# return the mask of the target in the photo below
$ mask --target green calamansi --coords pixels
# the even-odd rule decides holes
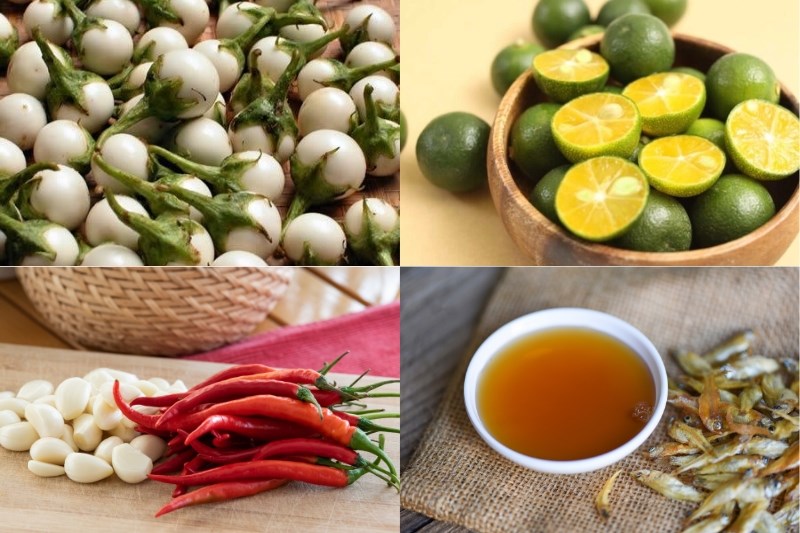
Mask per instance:
[[[547,47],[554,47],[566,42],[570,35],[591,22],[589,10],[583,0],[539,0],[534,10],[532,22],[534,33],[540,42]]]
[[[715,118],[724,121],[732,109],[744,100],[758,99],[777,104],[780,96],[780,85],[772,69],[762,60],[751,55],[740,53],[730,53],[721,57],[709,68],[705,80],[708,98],[708,109]]]
[[[600,50],[602,55],[608,62],[611,68],[611,75],[618,81],[625,84],[648,75],[668,70],[672,67],[675,56],[675,48],[674,41],[666,25],[655,16],[644,14],[628,14],[617,19],[608,26],[602,38]]]
[[[689,211],[693,229],[693,246],[698,247],[708,247],[731,241],[750,233],[761,226],[774,216],[775,212],[774,202],[766,188],[754,179],[741,175],[732,174],[722,176],[711,188],[699,196],[692,204]]]
[[[490,127],[486,122],[474,115],[462,112],[454,112],[437,117],[425,127],[418,138],[416,146],[416,156],[423,175],[435,186],[454,192],[467,192],[483,186],[487,183],[486,155],[490,134]]]
[[[534,57],[543,52],[544,48],[540,44],[526,42],[522,40],[519,40],[514,43],[502,49],[495,57],[491,66],[491,80],[496,93],[501,96],[504,95],[513,82],[522,74],[530,69]]]
[[[624,15],[632,13],[645,14],[652,14],[650,9],[644,0],[609,0],[604,3],[599,12],[596,20],[596,24],[606,27],[618,18]]]
[[[561,106],[553,103],[542,103],[529,108],[518,117],[512,128],[509,151],[510,158],[523,172],[529,179],[536,179],[556,167],[563,165],[567,162],[554,142],[551,126],[552,118]]]

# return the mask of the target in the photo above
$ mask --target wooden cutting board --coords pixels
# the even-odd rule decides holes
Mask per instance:
[[[376,477],[367,475],[346,489],[331,489],[293,482],[277,490],[247,498],[180,510],[156,519],[153,514],[170,499],[172,485],[148,481],[134,485],[126,484],[114,476],[93,484],[78,484],[64,477],[46,479],[35,476],[27,469],[28,453],[0,449],[0,531],[101,531],[136,532],[175,531],[308,532],[399,531],[399,494]],[[80,376],[97,367],[109,367],[134,373],[142,378],[162,377],[170,381],[181,378],[189,387],[229,365],[152,357],[123,355],[0,344],[0,389],[17,391],[22,384],[36,378],[46,379],[56,385],[70,376]],[[399,469],[399,435],[387,433],[386,450]],[[377,398],[369,402],[370,407],[382,407],[392,412],[399,412],[399,398]],[[354,376],[331,374],[338,383],[348,383]],[[389,419],[385,425],[400,426],[397,420]],[[365,378],[364,383],[376,380]]]

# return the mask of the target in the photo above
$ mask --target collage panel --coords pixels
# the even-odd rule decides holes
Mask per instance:
[[[507,268],[409,268],[403,269],[402,340],[403,411],[407,419],[402,436],[401,531],[555,532],[704,531],[791,531],[797,527],[799,283],[797,268]]]
[[[409,124],[409,149],[402,156],[402,193],[407,202],[402,232],[415,237],[403,247],[403,265],[418,266],[611,265],[796,266],[800,264],[798,167],[800,138],[798,119],[800,5],[795,0],[777,0],[756,9],[749,0],[505,0],[498,2],[410,1],[403,10],[406,44],[408,91],[404,108]]]
[[[401,148],[399,0],[76,0],[17,0],[0,4],[0,265],[137,266],[395,265],[399,263],[399,156]]]
[[[278,532],[292,530],[398,532],[399,523],[400,413],[400,271],[397,267],[144,268],[17,268],[16,277],[0,281],[0,477],[5,488],[0,508],[4,531],[103,531],[121,528],[137,531],[173,531]]]

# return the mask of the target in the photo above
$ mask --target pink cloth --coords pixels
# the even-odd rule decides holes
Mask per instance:
[[[305,325],[289,326],[250,337],[240,342],[208,352],[187,356],[183,359],[237,364],[260,363],[278,367],[300,367],[318,369],[345,351],[350,351],[334,368],[333,372],[359,374],[368,369],[371,376],[400,377],[400,302],[395,302],[328,320]]]

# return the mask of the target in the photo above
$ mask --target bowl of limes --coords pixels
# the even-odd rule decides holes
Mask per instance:
[[[537,55],[530,70],[519,77],[505,93],[492,128],[487,160],[490,191],[503,223],[515,243],[537,264],[652,265],[771,265],[786,252],[797,234],[800,203],[798,180],[800,129],[798,102],[763,61],[701,38],[669,33],[666,27],[647,27],[653,17],[628,15],[612,23],[603,34],[590,35]]]

